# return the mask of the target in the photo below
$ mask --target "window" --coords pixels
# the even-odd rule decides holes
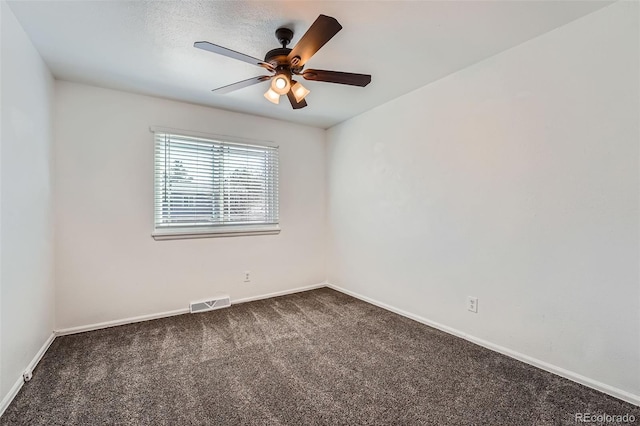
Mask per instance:
[[[157,239],[187,238],[211,236],[248,235],[279,232],[278,221],[278,147],[225,141],[210,138],[181,135],[166,131],[155,130],[155,229],[153,236]]]

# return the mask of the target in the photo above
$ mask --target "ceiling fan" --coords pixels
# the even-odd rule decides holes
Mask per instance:
[[[205,41],[194,42],[194,47],[205,50],[259,66],[269,71],[272,75],[262,75],[221,87],[212,91],[218,94],[224,94],[262,82],[272,80],[270,87],[264,95],[270,101],[275,104],[279,103],[280,96],[286,94],[294,110],[308,106],[304,98],[311,92],[292,78],[298,75],[307,80],[327,82],[364,87],[371,82],[371,75],[312,69],[303,70],[305,63],[323,46],[343,28],[335,18],[323,15],[319,16],[299,41],[293,49],[286,48],[293,38],[293,31],[288,28],[280,28],[276,30],[275,34],[282,47],[271,50],[265,55],[264,61]]]

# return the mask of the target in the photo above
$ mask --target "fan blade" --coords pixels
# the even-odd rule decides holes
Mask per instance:
[[[306,101],[304,99],[300,102],[297,102],[292,90],[290,89],[287,95],[293,109],[300,109],[306,107],[307,105]]]
[[[240,89],[271,79],[271,76],[259,76],[255,77],[241,81],[212,90],[215,94],[224,94]]]
[[[272,65],[256,58],[235,51],[204,41],[194,42],[194,47],[205,50],[238,60],[246,62],[251,64],[260,66],[269,70],[273,71],[274,69]]]
[[[323,15],[319,16],[288,55],[288,59],[290,60],[292,65],[296,67],[304,65],[313,55],[342,29],[342,27],[335,18]],[[293,59],[297,56],[301,59],[297,62]]]
[[[371,75],[342,72],[321,70],[308,69],[303,72],[302,75],[306,80],[318,81],[342,84],[364,87],[368,85],[371,81]]]

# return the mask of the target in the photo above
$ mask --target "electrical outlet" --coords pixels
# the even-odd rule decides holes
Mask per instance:
[[[467,301],[467,307],[468,311],[475,313],[479,312],[478,311],[478,297],[468,296]]]
[[[244,271],[244,282],[250,282],[251,280],[250,273],[251,275],[250,271]]]

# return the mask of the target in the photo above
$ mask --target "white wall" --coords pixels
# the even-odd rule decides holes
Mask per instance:
[[[0,204],[2,208],[0,219],[1,238],[0,247],[0,399],[4,398],[21,377],[22,373],[53,331],[54,304],[52,263],[53,259],[52,192],[50,149],[52,143],[51,112],[53,93],[53,77],[6,3],[2,0],[0,4],[1,24],[1,85]]]
[[[56,256],[56,329],[78,326],[186,308],[189,302],[222,294],[230,295],[232,300],[322,283],[325,278],[325,158],[323,130],[269,119],[72,83],[57,81],[55,102]],[[153,227],[153,136],[149,130],[150,125],[277,142],[280,147],[280,211],[282,231],[279,235],[154,241],[151,236]],[[245,269],[252,271],[251,283],[243,283]]]
[[[639,87],[638,3],[619,2],[329,129],[327,158],[329,243],[328,282],[400,309],[636,395],[640,395],[639,181]],[[466,312],[466,295],[479,296],[479,314]]]

